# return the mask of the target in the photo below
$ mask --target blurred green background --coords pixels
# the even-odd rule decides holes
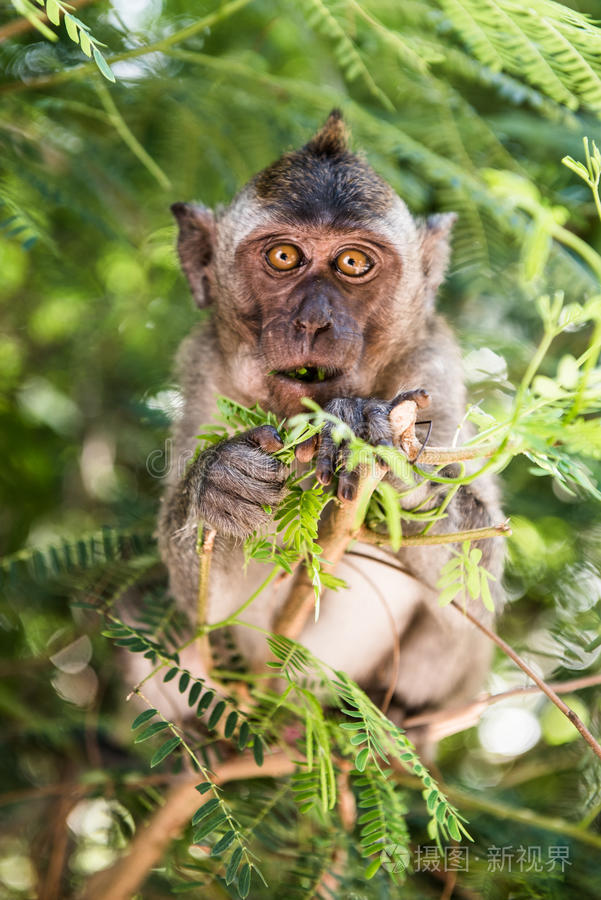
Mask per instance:
[[[62,897],[110,857],[131,814],[141,816],[146,788],[127,792],[113,771],[145,772],[144,756],[130,755],[112,651],[98,635],[98,621],[70,603],[78,594],[40,576],[28,549],[78,539],[104,527],[150,537],[160,494],[159,471],[177,396],[171,372],[175,348],[197,318],[175,258],[170,203],[194,198],[210,206],[227,202],[246,180],[285,150],[304,143],[335,105],[343,108],[355,142],[418,215],[450,209],[459,212],[451,271],[439,303],[459,334],[472,384],[470,399],[498,414],[530,359],[542,328],[533,301],[542,292],[564,290],[568,300],[581,301],[599,291],[592,273],[570,252],[548,242],[541,222],[545,212],[562,207],[571,229],[601,251],[599,223],[589,191],[560,161],[565,154],[582,159],[582,137],[600,138],[601,31],[563,23],[579,60],[563,60],[552,35],[558,8],[539,0],[528,10],[512,7],[523,45],[503,18],[512,4],[372,1],[191,3],[183,0],[78,3],[77,13],[101,43],[117,82],[105,79],[59,25],[54,43],[30,26],[14,32],[15,5],[0,3],[0,81],[2,170],[0,178],[0,477],[3,489],[0,546],[9,559],[0,627],[0,707],[6,722],[0,759],[4,864],[0,862],[0,897]],[[492,707],[481,726],[443,742],[439,764],[478,838],[473,867],[458,875],[463,897],[597,897],[601,875],[600,770],[593,757],[536,698]],[[544,674],[559,680],[600,671],[601,519],[598,502],[531,474],[528,460],[520,457],[503,475],[504,506],[514,525],[506,582],[510,604],[500,630]],[[57,848],[42,818],[52,785],[84,778],[86,798],[112,798],[89,829],[70,821],[69,858],[52,884],[45,879]],[[546,863],[551,845],[569,846],[569,864],[528,871],[524,865],[491,873],[488,846],[540,846]],[[514,193],[493,191],[487,169],[513,172],[533,197],[538,217],[525,214]],[[582,327],[560,337],[543,367],[555,377],[559,359],[584,352],[591,332]],[[79,695],[51,656],[86,633],[93,643],[79,646],[78,682],[90,688]],[[397,897],[383,875],[366,886],[349,874],[339,897]],[[182,845],[143,897],[168,896],[166,885],[181,879]],[[510,663],[499,657],[491,687],[498,691],[525,681]],[[599,693],[591,689],[578,695],[593,733],[599,733]],[[423,873],[402,896],[440,896],[437,878]],[[583,449],[583,462],[598,481],[600,446]],[[74,814],[63,799],[52,803],[51,824]],[[275,855],[272,890],[257,896],[283,896]],[[410,820],[419,833],[421,800],[411,800]],[[25,561],[16,582],[10,583],[11,559]],[[600,15],[599,3],[578,3],[578,11]],[[280,822],[269,839],[291,840]],[[297,842],[314,840],[300,829]]]

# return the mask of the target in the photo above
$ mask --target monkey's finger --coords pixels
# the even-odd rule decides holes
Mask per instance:
[[[332,427],[328,422],[322,430],[319,436],[319,444],[317,454],[315,470],[316,478],[322,485],[326,486],[331,483],[339,456],[339,445],[333,440],[332,433]]]
[[[401,403],[408,400],[415,402],[418,408],[422,409],[427,407],[430,405],[431,399],[430,394],[425,389],[419,388],[414,390],[400,393],[390,402],[389,409],[391,410],[396,406]]]
[[[218,463],[210,469],[212,478],[223,477],[224,473],[229,473],[233,479],[252,479],[264,483],[284,483],[287,475],[287,468],[281,461],[265,452],[255,443],[250,446],[241,442],[234,442],[222,450],[218,457]]]
[[[254,428],[245,434],[245,440],[257,446],[265,452],[272,453],[282,449],[284,443],[276,428],[270,425],[265,425]]]
[[[302,463],[309,462],[315,454],[319,440],[319,435],[315,434],[306,440],[298,444],[295,449],[295,456],[298,461]]]
[[[266,469],[262,470],[255,470],[252,475],[239,469],[232,465],[220,465],[212,468],[210,472],[210,489],[240,500],[248,501],[260,505],[277,505],[281,497],[284,486],[284,480],[279,480],[277,471],[270,472]]]
[[[355,499],[357,492],[360,476],[359,468],[351,470],[344,468],[340,471],[337,494],[339,499],[345,501],[350,501]]]
[[[237,538],[245,538],[254,531],[269,523],[269,516],[262,506],[236,495],[225,492],[220,488],[208,488],[202,498],[199,511],[202,519],[221,533]]]

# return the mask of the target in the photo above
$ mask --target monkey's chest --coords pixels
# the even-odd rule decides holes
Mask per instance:
[[[429,593],[422,583],[378,560],[378,550],[357,544],[356,551],[368,554],[370,558],[347,555],[337,567],[336,574],[345,580],[347,587],[336,591],[326,590],[321,598],[318,622],[312,615],[298,638],[318,659],[334,668],[342,670],[355,680],[362,682],[369,678],[381,661],[388,657]],[[233,563],[229,572],[222,570],[213,574],[209,618],[213,623],[231,615],[258,587],[270,572],[265,565],[251,562],[244,576],[239,575],[241,568]],[[241,621],[270,631],[278,613],[285,604],[290,588],[290,579],[275,587],[269,585],[242,614]],[[252,628],[235,628],[236,641],[250,668],[263,665],[266,655],[265,636]]]

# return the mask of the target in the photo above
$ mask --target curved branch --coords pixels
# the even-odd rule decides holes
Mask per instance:
[[[197,772],[172,788],[166,797],[164,805],[155,812],[147,826],[139,829],[128,850],[115,864],[93,876],[88,881],[80,895],[80,900],[127,900],[137,893],[152,867],[160,861],[169,843],[179,835],[186,826],[197,809],[210,798],[210,794],[200,795],[194,787],[200,782]],[[219,785],[232,781],[252,778],[279,777],[293,773],[295,764],[281,752],[266,757],[263,766],[259,768],[251,754],[245,754],[226,762],[215,770],[214,783]]]
[[[538,687],[561,711],[580,733],[596,755],[601,759],[601,746],[574,711],[561,699],[556,691],[544,682],[530,666],[501,638],[480,621],[476,617],[454,600],[450,603],[459,613],[463,615],[485,634],[491,640],[499,646],[535,683]]]

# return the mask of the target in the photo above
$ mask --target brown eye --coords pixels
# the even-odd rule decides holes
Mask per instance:
[[[355,248],[351,248],[342,251],[335,259],[335,266],[339,272],[348,276],[355,277],[366,274],[372,267],[373,263],[369,257],[362,251]]]
[[[266,257],[269,264],[274,268],[281,271],[287,271],[295,268],[300,264],[302,257],[300,250],[292,244],[278,244],[267,251]]]

